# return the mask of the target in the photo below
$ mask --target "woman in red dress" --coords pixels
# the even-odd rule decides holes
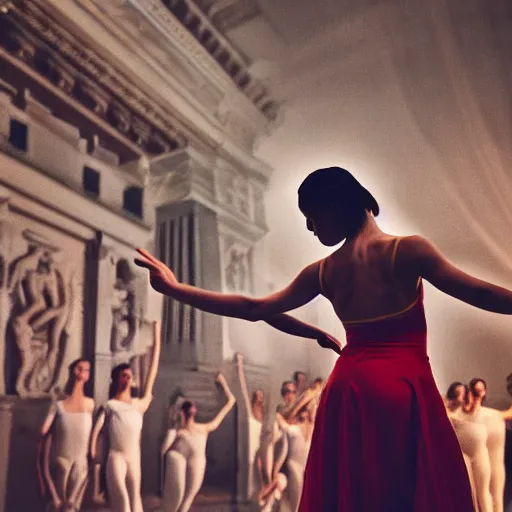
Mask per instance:
[[[380,209],[372,195],[346,170],[333,167],[317,170],[308,176],[299,189],[299,207],[306,218],[307,227],[325,246],[343,245],[329,256],[308,266],[283,290],[263,298],[255,298],[211,292],[178,282],[172,271],[143,249],[137,264],[149,269],[151,284],[157,291],[207,312],[254,321],[262,320],[287,333],[318,340],[321,345],[339,351],[338,342],[322,331],[283,314],[307,303],[321,293],[330,300],[347,333],[347,341],[323,391],[317,413],[313,438],[305,473],[300,512],[469,512],[474,511],[468,477],[459,445],[433,378],[426,351],[426,325],[423,304],[423,279],[449,295],[479,308],[503,314],[512,314],[512,292],[466,274],[449,263],[432,244],[419,236],[395,237],[382,232],[374,220]]]

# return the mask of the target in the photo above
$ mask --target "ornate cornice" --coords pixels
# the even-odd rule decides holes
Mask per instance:
[[[104,59],[85,45],[47,13],[37,0],[20,0],[12,1],[0,0],[0,45],[11,55],[31,68],[67,95],[80,103],[116,130],[119,134],[138,146],[146,153],[155,155],[186,146],[186,130],[178,125],[177,121],[163,110],[162,106],[128,80],[116,69]]]
[[[149,12],[155,13],[159,11],[161,16],[161,8],[163,4],[173,15],[202,46],[219,66],[262,113],[268,121],[274,122],[278,116],[279,104],[272,96],[267,87],[250,73],[246,59],[237,52],[229,42],[219,31],[205,13],[191,0],[137,0],[140,4],[145,6]]]

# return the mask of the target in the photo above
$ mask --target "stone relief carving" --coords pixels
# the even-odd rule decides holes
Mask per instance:
[[[243,252],[236,247],[231,247],[226,254],[225,279],[225,283],[228,290],[235,292],[250,292],[250,269],[248,256],[247,252]]]
[[[223,173],[220,176],[218,191],[219,200],[226,206],[237,211],[237,214],[241,213],[246,217],[251,217],[251,205],[249,191],[249,186],[246,179],[237,175],[232,174],[228,175]]]
[[[126,259],[119,259],[116,264],[116,279],[113,289],[111,310],[112,308],[111,347],[111,351],[115,353],[125,351],[131,351],[137,330],[135,304],[135,291],[133,285],[134,276]]]
[[[55,385],[66,352],[69,335],[69,324],[80,302],[81,291],[79,277],[62,262],[57,263],[55,256],[61,250],[44,237],[33,231],[27,229],[22,232],[22,237],[26,243],[26,251],[8,264],[7,292],[10,300],[10,310],[6,328],[6,367],[11,373],[6,375],[7,393],[15,392],[21,396],[40,396],[50,393]]]

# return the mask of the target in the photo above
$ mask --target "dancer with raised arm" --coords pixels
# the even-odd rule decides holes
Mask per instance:
[[[179,282],[170,268],[142,249],[137,264],[149,270],[151,284],[156,290],[188,305],[212,313],[254,321],[263,320],[286,333],[332,341],[332,347],[340,347],[335,340],[311,326],[306,326],[282,314],[306,304],[321,293],[329,300],[346,330],[347,342],[322,392],[305,474],[300,512],[363,511],[468,512],[474,510],[468,475],[461,451],[433,377],[426,351],[426,322],[423,301],[423,280],[427,281],[444,293],[481,309],[502,314],[512,315],[512,292],[467,274],[453,266],[430,242],[419,236],[398,237],[384,233],[374,220],[380,209],[373,196],[346,170],[334,167],[315,171],[306,178],[299,188],[299,207],[306,219],[306,226],[326,247],[345,243],[329,256],[306,267],[288,287],[261,299],[204,290]]]
[[[488,433],[486,426],[476,421],[472,415],[468,414],[466,409],[469,390],[465,385],[459,382],[454,382],[449,387],[446,394],[446,407],[449,418],[454,428],[462,451],[470,479],[475,507],[480,512],[493,512],[492,498],[490,490],[491,474],[491,467],[489,453],[487,446]]]
[[[264,412],[264,398],[263,391],[259,389],[255,390],[250,399],[244,370],[243,357],[241,353],[236,353],[235,358],[240,386],[245,405],[246,410],[248,414],[247,420],[248,432],[248,460],[249,464],[248,468],[248,498],[253,498],[265,484],[261,479],[258,464],[257,455],[258,456],[261,444],[262,427]]]
[[[65,389],[67,397],[52,404],[41,429],[41,441],[39,445],[37,471],[41,487],[48,488],[55,511],[79,511],[88,480],[88,453],[92,426],[94,407],[94,400],[85,395],[84,388],[90,377],[90,362],[85,359],[78,359],[69,365],[69,374]]]
[[[163,496],[163,492],[165,483],[165,478],[166,456],[168,451],[174,442],[181,423],[182,413],[182,404],[186,401],[181,391],[180,391],[171,398],[168,414],[168,424],[167,431],[161,446],[160,455],[160,481],[161,493]]]
[[[151,403],[153,387],[157,375],[161,344],[160,337],[160,324],[154,321],[153,328],[154,344],[151,362],[142,398],[132,398],[131,394],[133,375],[131,367],[127,364],[120,364],[112,370],[109,395],[110,399],[103,407],[94,425],[91,442],[91,458],[96,460],[98,437],[104,425],[107,430],[109,449],[106,466],[107,489],[110,507],[112,512],[143,512],[141,493],[141,459],[140,446],[143,417]]]
[[[235,397],[231,392],[223,375],[219,373],[215,381],[220,384],[227,398],[227,402],[212,421],[205,423],[196,423],[195,418],[197,411],[195,404],[189,401],[183,402],[181,409],[182,413],[181,422],[174,441],[166,455],[167,459],[165,474],[165,479],[162,508],[162,512],[187,512],[190,508],[203,483],[206,466],[206,447],[208,435],[217,429],[235,404]]]
[[[310,412],[308,408],[309,402],[306,402],[302,407],[296,408],[286,420],[278,413],[276,415],[280,428],[287,434],[289,447],[287,460],[288,480],[287,494],[290,510],[294,512],[297,510],[303,485],[303,476],[310,447],[313,430],[313,423]]]

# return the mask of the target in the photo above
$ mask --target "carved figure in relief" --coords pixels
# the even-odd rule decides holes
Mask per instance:
[[[235,250],[231,250],[228,254],[228,262],[225,273],[226,277],[226,284],[228,288],[234,291],[245,291],[247,287],[248,272],[246,258],[244,254]]]
[[[18,350],[19,362],[19,370],[15,382],[15,391],[21,396],[36,396],[49,392],[54,384],[62,359],[67,336],[66,325],[69,315],[70,298],[61,271],[55,266],[54,255],[58,250],[37,234],[27,230],[22,234],[28,242],[27,252],[10,263],[8,274],[8,290],[12,306],[7,328],[8,332],[6,338],[14,338]],[[5,363],[12,368],[17,359],[10,353]],[[11,374],[7,388],[12,387],[13,376]]]
[[[116,265],[116,281],[114,287],[112,298],[112,316],[111,339],[111,350],[115,353],[123,351],[129,351],[132,347],[136,332],[135,296],[135,292],[133,284],[134,277],[126,259],[120,259]]]

